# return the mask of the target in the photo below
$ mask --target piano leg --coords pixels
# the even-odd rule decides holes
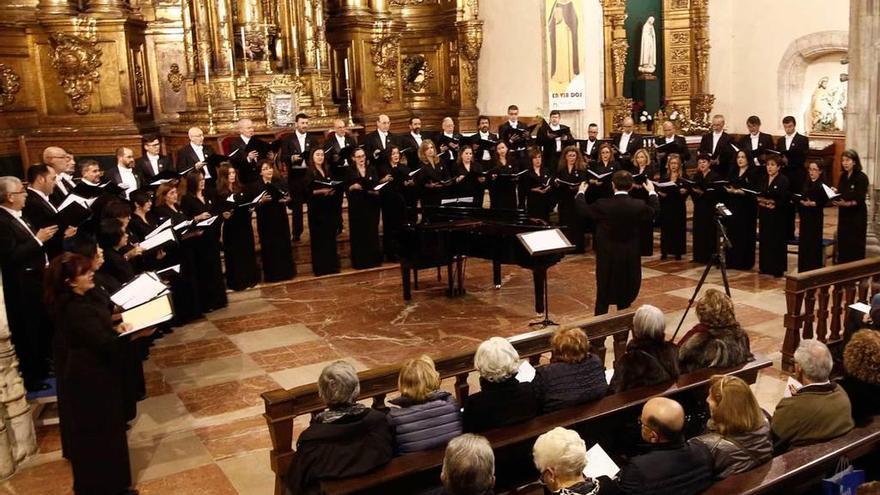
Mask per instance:
[[[498,260],[493,260],[493,281],[495,289],[500,289],[502,281],[501,278],[501,264]]]
[[[401,264],[401,270],[403,290],[403,296],[405,301],[411,300],[411,289],[410,284],[411,280],[411,270],[408,265]]]

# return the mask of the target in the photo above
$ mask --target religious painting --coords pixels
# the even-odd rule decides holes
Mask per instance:
[[[550,110],[583,110],[586,105],[584,93],[585,87],[582,51],[579,45],[579,39],[583,22],[582,8],[575,0],[545,0],[546,11],[547,47],[546,56]]]

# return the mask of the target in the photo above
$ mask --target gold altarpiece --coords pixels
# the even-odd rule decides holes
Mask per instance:
[[[476,117],[477,67],[483,37],[478,0],[89,0],[18,0],[0,4],[0,156],[19,150],[24,164],[39,161],[39,150],[50,144],[65,146],[80,155],[107,156],[119,144],[139,148],[140,134],[161,131],[168,152],[179,144],[189,126],[198,125],[211,135],[221,136],[231,131],[237,118],[251,117],[264,132],[280,132],[296,111],[310,114],[314,129],[329,128],[335,118],[370,126],[381,112],[390,115],[396,127],[405,127],[408,115],[423,115],[427,122],[438,122],[442,116]]]
[[[654,116],[657,122],[666,118],[666,114],[677,110],[682,117],[675,123],[684,134],[702,133],[709,129],[715,97],[708,90],[709,32],[708,0],[663,0],[663,25],[664,91],[665,99],[669,102],[665,113],[661,112]],[[602,104],[605,128],[617,131],[623,118],[632,115],[633,100],[624,96],[624,73],[626,69],[627,52],[631,48],[627,39],[624,24],[627,18],[626,8],[627,0],[604,0],[603,5],[605,52],[605,73],[611,75],[604,80],[605,99]]]

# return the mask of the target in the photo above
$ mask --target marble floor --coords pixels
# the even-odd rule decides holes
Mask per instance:
[[[132,475],[141,494],[272,494],[273,479],[268,460],[270,442],[262,414],[261,392],[279,387],[288,388],[315,381],[322,367],[336,359],[347,359],[360,370],[397,362],[424,352],[435,356],[475,348],[479,342],[493,335],[511,336],[528,330],[527,324],[534,319],[530,273],[517,267],[504,266],[503,287],[497,291],[491,284],[491,265],[481,260],[468,260],[466,296],[447,300],[433,270],[422,271],[421,286],[408,305],[402,300],[399,273],[395,266],[316,279],[310,277],[230,295],[230,306],[158,340],[145,366],[149,397],[139,404],[139,414],[129,433]],[[776,366],[763,372],[754,387],[762,406],[772,411],[781,396],[785,377],[778,369],[783,330],[784,280],[749,272],[730,271],[730,283],[739,321],[749,331],[753,352],[772,357]],[[636,304],[654,304],[666,312],[669,336],[675,330],[704,267],[685,261],[661,261],[657,255],[644,261],[642,290]],[[45,427],[38,430],[39,453],[27,461],[11,479],[0,483],[0,495],[58,495],[72,493],[70,465],[61,457],[58,427]],[[551,316],[561,324],[593,314],[595,258],[591,255],[569,256],[550,270]],[[720,287],[720,273],[713,269],[705,287]],[[697,320],[692,310],[682,328],[687,329]],[[796,256],[789,256],[789,267],[796,267]]]

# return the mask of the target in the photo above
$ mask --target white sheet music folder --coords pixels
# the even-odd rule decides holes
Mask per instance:
[[[129,323],[134,327],[130,330],[119,335],[120,337],[126,335],[154,326],[172,319],[174,315],[170,297],[170,292],[165,292],[164,294],[145,303],[125,311],[121,314],[123,323]]]
[[[521,242],[531,255],[537,255],[550,254],[571,249],[573,247],[560,229],[548,229],[516,234]]]

